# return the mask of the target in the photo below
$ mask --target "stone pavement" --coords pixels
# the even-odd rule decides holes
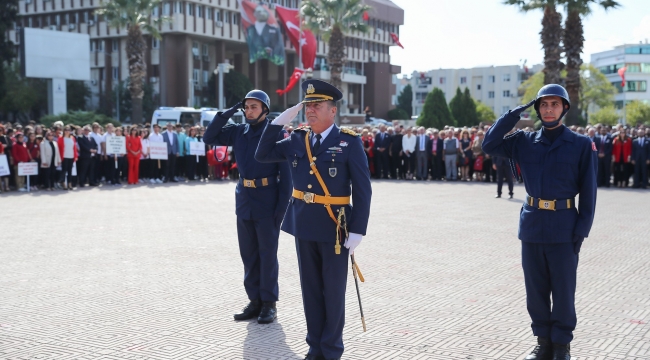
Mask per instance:
[[[283,233],[280,239],[280,295],[278,322],[270,325],[232,321],[232,314],[248,302],[242,286],[243,270],[238,252],[234,211],[234,182],[83,189],[70,193],[1,194],[0,204],[0,359],[301,359],[308,350],[304,341],[306,335],[293,238]],[[522,186],[515,188],[515,200],[494,199],[494,184],[375,182],[369,231],[356,255],[367,282],[360,286],[369,331],[363,334],[351,272],[348,287],[344,359],[521,359],[534,345],[526,310],[519,242],[516,238],[519,207],[525,194]],[[650,359],[650,265],[649,191],[599,190],[596,222],[581,252],[577,298],[578,326],[572,348],[576,359]]]

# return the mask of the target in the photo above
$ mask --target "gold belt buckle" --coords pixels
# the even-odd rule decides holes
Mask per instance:
[[[255,183],[255,181],[253,180],[246,180],[245,178],[244,183],[244,185],[245,187],[256,188]]]
[[[546,200],[538,199],[539,203],[538,204],[538,208],[541,209],[546,210],[550,210],[555,211],[556,209],[556,200],[550,201]]]
[[[304,202],[308,204],[314,203],[315,195],[314,193],[305,192],[303,198]]]

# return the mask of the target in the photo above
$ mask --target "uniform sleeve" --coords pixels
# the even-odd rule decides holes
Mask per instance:
[[[515,146],[519,134],[519,131],[506,138],[504,138],[507,133],[513,129],[519,120],[519,116],[512,113],[510,110],[509,112],[501,116],[488,130],[485,134],[482,146],[483,152],[492,156],[500,156],[509,158],[513,157]]]
[[[588,237],[590,230],[592,226],[595,212],[597,191],[597,161],[598,163],[597,151],[594,151],[591,144],[587,143],[584,147],[580,157],[579,192],[579,208],[578,206],[579,215],[574,234],[584,237]]]
[[[265,163],[287,161],[287,154],[292,136],[291,136],[279,141],[275,141],[278,139],[278,135],[283,129],[283,125],[274,125],[269,122],[265,128],[262,135],[255,154],[255,159],[260,162]]]
[[[226,125],[229,119],[221,116],[221,112],[218,112],[208,126],[203,136],[203,140],[207,145],[224,146],[233,146],[234,135],[239,125],[237,124],[230,124]]]
[[[292,180],[289,163],[290,162],[284,161],[278,163],[280,180],[279,187],[278,201],[276,210],[276,214],[283,215],[285,214],[292,192],[293,187],[292,184]],[[278,139],[284,139],[285,131],[282,131],[278,137]]]
[[[348,157],[348,168],[352,185],[352,213],[347,220],[349,232],[365,235],[368,223],[371,200],[372,192],[369,169],[367,159],[360,138],[357,138],[350,142],[350,153]]]

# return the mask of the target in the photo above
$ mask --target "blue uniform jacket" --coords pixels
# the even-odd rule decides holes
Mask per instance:
[[[368,164],[360,137],[341,132],[335,125],[316,152],[312,153],[316,160],[316,166],[332,196],[352,196],[353,206],[332,206],[333,213],[337,217],[339,208],[344,207],[348,232],[366,235],[372,192]],[[276,142],[278,134],[283,126],[268,124],[261,139],[255,158],[261,162],[283,162],[291,165],[293,184],[297,190],[321,195],[325,194],[315,175],[311,174],[310,161],[306,153],[305,135],[307,130],[296,129],[288,138]],[[292,197],[282,226],[282,230],[302,240],[336,243],[336,225],[322,204],[309,204]]]
[[[238,170],[241,178],[252,180],[254,179],[279,177],[279,182],[264,187],[250,188],[244,187],[241,180],[236,186],[236,215],[247,220],[254,220],[267,217],[284,215],[291,195],[292,183],[288,163],[271,164],[257,162],[254,157],[259,142],[267,120],[256,126],[251,126],[247,124],[226,124],[228,119],[220,116],[220,111],[211,122],[205,132],[203,139],[206,144],[211,145],[232,146],[234,152]],[[278,140],[284,139],[284,132],[275,135]]]
[[[564,126],[562,134],[552,143],[542,134],[542,130],[531,132],[518,131],[504,138],[519,120],[519,116],[508,112],[501,117],[486,133],[482,147],[485,152],[493,156],[500,156],[511,158],[519,164],[527,193],[532,197],[547,200],[575,198],[579,194],[578,209],[559,210],[555,211],[543,210],[524,204],[521,209],[519,228],[519,239],[526,242],[543,243],[557,243],[572,242],[574,235],[588,237],[593,221],[595,211],[597,186],[597,152],[595,146],[588,137],[574,133]]]

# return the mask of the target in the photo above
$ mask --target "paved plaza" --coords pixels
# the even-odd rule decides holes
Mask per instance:
[[[234,212],[234,182],[215,182],[117,188],[103,187],[64,193],[0,194],[0,359],[302,359],[307,349],[294,239],[283,232],[280,239],[280,298],[277,323],[262,326],[253,321],[233,322],[232,315],[247,303],[242,283],[244,270],[239,257]],[[535,346],[527,313],[517,230],[519,209],[525,195],[522,185],[515,188],[515,200],[493,199],[496,185],[471,183],[407,182],[374,181],[371,216],[368,232],[357,252],[357,260],[367,282],[360,285],[368,332],[363,333],[351,271],[348,278],[344,359],[521,359]],[[608,189],[599,191],[595,224],[582,249],[578,273],[577,309],[579,321],[571,351],[576,359],[650,359],[650,212],[648,191]]]

